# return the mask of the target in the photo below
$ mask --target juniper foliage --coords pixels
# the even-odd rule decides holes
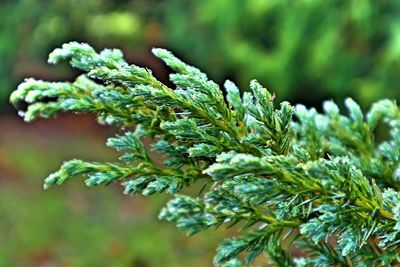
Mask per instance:
[[[222,89],[198,69],[186,64],[165,49],[153,49],[153,54],[165,62],[174,72],[169,78],[176,88],[171,88],[157,80],[150,70],[125,62],[121,51],[107,48],[98,54],[90,45],[73,42],[64,45],[50,54],[49,63],[56,63],[61,60],[68,60],[72,66],[85,72],[73,82],[47,82],[28,78],[10,97],[11,103],[28,102],[28,109],[20,113],[26,122],[41,117],[47,118],[62,112],[95,113],[99,122],[127,129],[124,134],[108,139],[107,145],[122,153],[117,162],[89,162],[73,160],[64,163],[60,169],[45,179],[44,187],[61,184],[74,176],[84,175],[88,186],[103,185],[118,182],[125,187],[124,193],[149,195],[166,192],[174,196],[160,212],[160,218],[176,223],[178,227],[190,235],[212,228],[240,225],[238,236],[227,239],[219,245],[214,261],[215,265],[238,266],[249,264],[260,255],[267,255],[266,262],[279,266],[389,266],[400,263],[400,109],[394,101],[384,100],[376,102],[365,115],[351,98],[345,101],[347,112],[342,113],[333,101],[324,102],[322,113],[298,104],[295,108],[285,101],[276,106],[272,94],[255,80],[250,83],[250,90],[242,94],[233,82],[227,81]],[[162,164],[155,162],[141,140],[145,137],[154,140],[150,150],[166,157]],[[179,194],[181,190],[196,183],[204,188],[198,195]],[[383,142],[376,142],[376,133],[386,123],[390,136]],[[293,255],[293,249],[301,252]]]

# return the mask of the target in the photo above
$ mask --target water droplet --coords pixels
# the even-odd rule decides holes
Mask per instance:
[[[26,112],[21,110],[19,111],[18,112],[18,116],[23,117],[25,117],[26,113]]]

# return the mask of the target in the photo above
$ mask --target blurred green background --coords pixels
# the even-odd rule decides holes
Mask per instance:
[[[168,70],[149,53],[152,46],[161,46],[169,49],[186,61],[206,71],[212,79],[220,83],[227,79],[233,80],[245,91],[251,79],[256,78],[276,94],[278,98],[320,107],[321,99],[333,99],[341,103],[346,96],[354,97],[365,108],[373,101],[383,97],[400,99],[400,76],[398,72],[400,64],[400,0],[356,0],[338,1],[302,0],[193,0],[120,0],[116,1],[96,0],[13,0],[2,0],[0,4],[0,238],[0,266],[210,266],[217,241],[224,237],[212,231],[188,239],[172,225],[156,220],[159,209],[169,197],[163,196],[147,198],[122,196],[118,187],[86,188],[79,179],[59,188],[42,191],[42,180],[49,173],[57,169],[62,161],[75,157],[90,160],[115,160],[115,154],[104,146],[105,138],[119,130],[96,125],[92,116],[65,115],[47,121],[41,120],[28,125],[22,122],[8,102],[9,93],[27,76],[50,80],[71,80],[78,74],[65,64],[50,66],[46,64],[47,54],[64,42],[73,41],[88,42],[96,48],[115,47],[123,49],[128,62],[150,67],[161,80],[167,81]]]

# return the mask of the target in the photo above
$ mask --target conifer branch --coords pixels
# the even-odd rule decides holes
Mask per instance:
[[[295,108],[285,101],[277,109],[274,103],[274,95],[256,81],[250,82],[250,90],[241,95],[239,88],[231,81],[224,82],[225,92],[198,69],[188,65],[165,49],[153,49],[153,54],[162,60],[175,72],[169,78],[176,88],[171,88],[157,80],[148,69],[128,64],[123,58],[122,51],[106,49],[99,53],[88,45],[73,42],[53,51],[48,59],[51,64],[64,59],[85,73],[72,83],[56,83],[28,79],[11,94],[10,101],[14,104],[24,100],[29,107],[20,113],[27,122],[40,117],[51,117],[61,112],[95,113],[100,123],[123,127],[125,134],[108,139],[107,145],[122,153],[117,162],[88,162],[73,160],[64,163],[60,169],[45,179],[45,188],[55,184],[61,184],[75,176],[82,175],[87,177],[86,184],[90,186],[120,182],[125,188],[124,193],[149,195],[166,191],[175,196],[161,211],[159,218],[174,222],[189,235],[224,225],[231,227],[238,224],[243,234],[220,243],[214,261],[215,265],[239,266],[239,258],[245,254],[245,263],[249,264],[262,253],[277,266],[361,266],[392,265],[400,263],[400,112],[399,108],[393,100],[377,101],[365,115],[353,99],[346,99],[347,115],[343,114],[333,101],[323,103],[323,114],[298,104]],[[162,164],[156,164],[141,141],[143,137],[153,139],[152,152],[166,157]],[[380,124],[388,124],[390,139],[378,144],[375,133]],[[180,190],[195,183],[203,184],[204,190],[197,196],[182,195]],[[294,248],[302,250],[305,257],[295,259],[290,252]]]

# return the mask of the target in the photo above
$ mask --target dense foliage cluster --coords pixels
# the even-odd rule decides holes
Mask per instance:
[[[0,56],[4,64],[0,65],[0,103],[5,101],[9,93],[26,73],[33,73],[41,77],[71,77],[72,73],[63,68],[50,70],[40,63],[44,55],[53,48],[69,40],[78,40],[92,43],[96,47],[117,46],[124,49],[128,58],[134,58],[137,54],[147,55],[147,47],[157,45],[169,47],[198,66],[208,70],[208,74],[219,82],[228,77],[233,77],[241,87],[247,86],[249,80],[254,78],[279,92],[278,98],[303,102],[312,105],[329,96],[341,101],[351,94],[364,106],[381,97],[400,98],[398,85],[399,49],[400,2],[392,0],[383,1],[365,0],[334,1],[304,0],[293,1],[283,0],[262,1],[258,0],[195,0],[190,2],[183,0],[120,0],[116,1],[98,0],[55,0],[50,2],[42,0],[16,0],[3,2],[0,9],[2,24],[0,31]],[[302,89],[312,90],[312,97],[301,94]],[[144,58],[135,58],[140,62],[145,62]]]
[[[12,94],[10,100],[15,104],[21,101],[28,103],[28,109],[19,113],[28,121],[41,117],[50,117],[60,112],[95,112],[100,123],[121,127],[126,133],[109,139],[106,144],[122,153],[117,162],[89,162],[73,160],[64,163],[60,170],[50,175],[45,181],[45,188],[55,184],[62,184],[73,176],[84,175],[88,186],[101,185],[119,182],[124,186],[126,194],[150,195],[167,191],[175,197],[160,212],[160,218],[174,222],[190,235],[212,228],[239,225],[242,234],[228,239],[219,245],[214,261],[215,265],[238,266],[250,263],[261,254],[269,256],[265,260],[279,266],[374,266],[400,263],[399,245],[400,241],[400,111],[395,101],[383,100],[376,102],[365,115],[351,98],[345,101],[347,115],[342,113],[333,101],[324,102],[322,113],[301,105],[294,107],[283,101],[278,107],[274,103],[274,95],[256,81],[251,82],[249,91],[242,93],[232,81],[226,81],[223,90],[198,69],[186,64],[165,49],[153,49],[153,54],[163,60],[175,72],[169,76],[175,88],[171,88],[157,80],[149,69],[127,64],[120,50],[106,49],[98,54],[90,45],[73,42],[64,45],[50,54],[49,63],[56,63],[61,60],[68,60],[72,66],[85,72],[74,82],[50,82],[28,79]],[[165,160],[160,165],[142,142],[143,137],[154,141],[150,150],[164,156]],[[376,131],[385,124],[389,130],[388,139],[378,143],[375,139]],[[195,184],[203,185],[197,195],[183,194],[181,190]]]
[[[353,0],[338,1],[302,0],[297,1],[279,0],[266,1],[254,0],[243,1],[237,0],[218,0],[208,1],[200,0],[188,2],[183,0],[169,0],[166,6],[166,36],[168,46],[202,67],[209,69],[209,74],[216,78],[235,77],[241,86],[247,85],[249,79],[256,79],[267,84],[275,90],[279,90],[279,97],[307,101],[311,103],[317,103],[328,95],[343,99],[350,94],[360,100],[364,106],[381,97],[399,98],[397,70],[399,66],[399,21],[400,1]],[[301,88],[314,92],[312,98],[303,94]]]

